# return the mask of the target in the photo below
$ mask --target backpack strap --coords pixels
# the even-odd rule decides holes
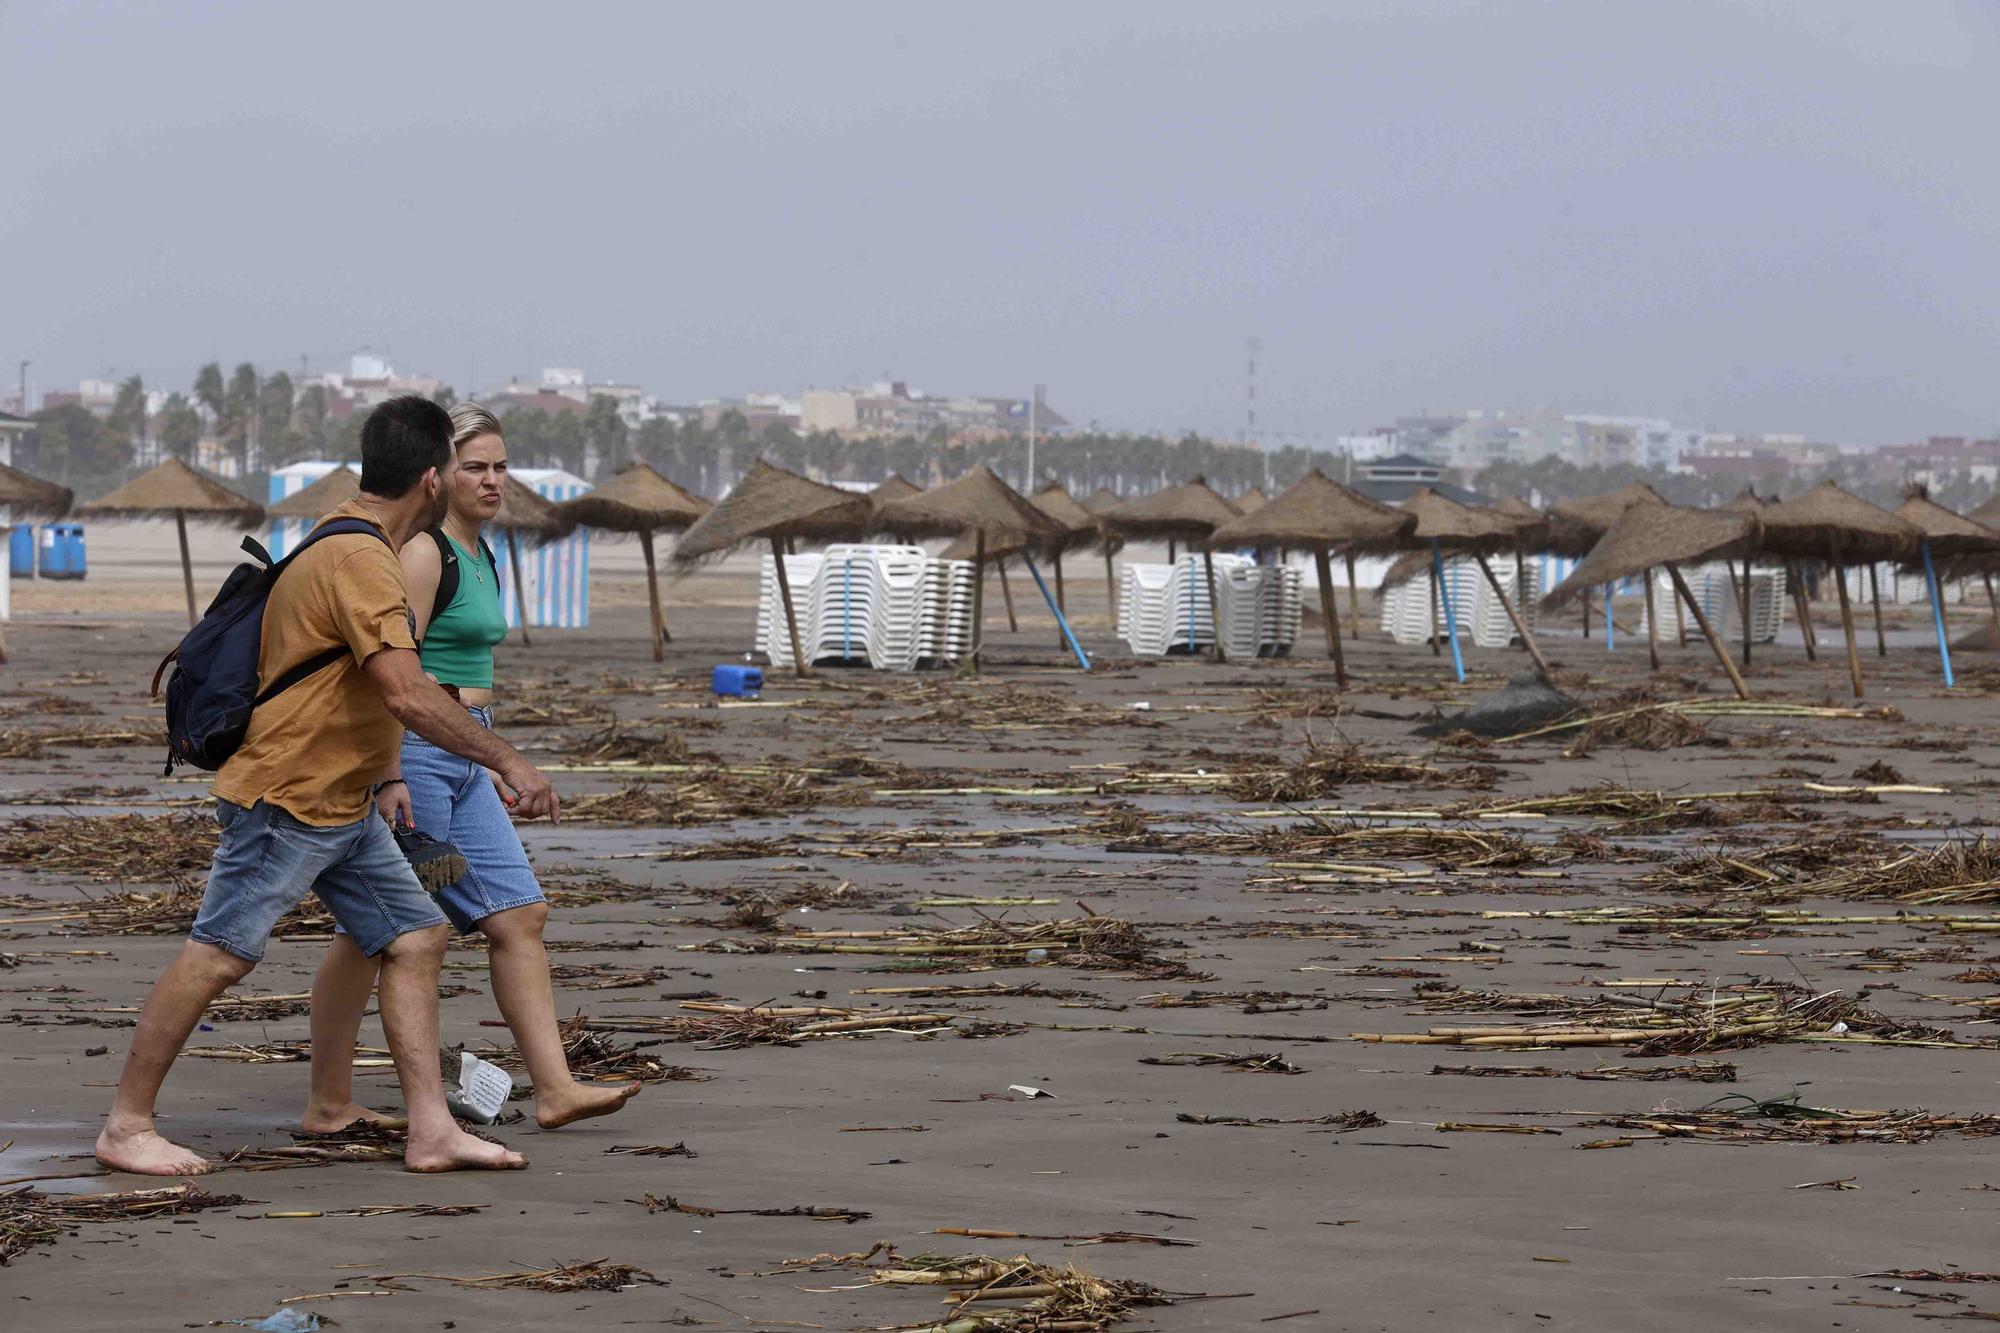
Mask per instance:
[[[427,530],[426,534],[437,547],[440,559],[440,575],[429,618],[432,623],[450,607],[458,592],[462,577],[457,553],[440,525]]]
[[[372,535],[389,546],[387,535],[373,523],[360,519],[341,519],[321,524],[270,570],[269,576],[274,582],[299,555],[322,538],[339,535]],[[286,670],[256,696],[252,707],[259,706],[338,661],[349,652],[348,646],[342,645],[318,653]]]

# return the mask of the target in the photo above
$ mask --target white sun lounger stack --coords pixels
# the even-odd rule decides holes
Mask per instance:
[[[1158,656],[1173,652],[1193,652],[1213,647],[1215,632],[1204,559],[1200,554],[1187,554],[1174,564],[1125,564],[1119,602],[1118,632],[1136,656]],[[1228,573],[1255,565],[1250,557],[1226,553],[1214,554],[1218,600],[1227,600],[1222,588]],[[1245,611],[1250,634],[1255,635],[1256,611]],[[1245,655],[1257,655],[1254,646]],[[1225,652],[1232,651],[1225,640]]]
[[[1734,570],[1720,562],[1681,569],[1690,593],[1725,644],[1740,644],[1742,638],[1741,589]],[[1751,574],[1751,643],[1774,643],[1785,619],[1788,588],[1784,569],[1773,566],[1753,567]],[[1665,570],[1653,570],[1655,604],[1661,621],[1661,636],[1677,635],[1681,626],[1673,614],[1677,598],[1670,576]],[[1691,636],[1699,633],[1689,616],[1685,628]],[[1646,630],[1643,612],[1639,621],[1641,634]]]
[[[1280,566],[1263,566],[1231,560],[1227,566],[1219,556],[1215,570],[1224,654],[1233,658],[1287,655],[1297,637],[1302,612],[1301,571]]]
[[[1505,648],[1518,638],[1506,607],[1472,561],[1462,561],[1478,583],[1473,597],[1472,638],[1477,646],[1485,648]],[[1527,565],[1526,609],[1516,600],[1516,608],[1532,633],[1537,621],[1540,566],[1530,561]],[[1509,600],[1518,598],[1516,570],[1511,560],[1489,559],[1495,578]],[[1454,592],[1457,596],[1460,584],[1454,582]],[[1426,616],[1428,612],[1428,594],[1426,589]]]
[[[1426,644],[1432,635],[1431,577],[1428,571],[1422,571],[1388,589],[1382,597],[1381,630],[1398,644]],[[1478,625],[1481,594],[1491,595],[1476,564],[1468,559],[1454,558],[1443,561],[1443,589],[1461,637],[1472,638]],[[1437,624],[1440,635],[1444,634],[1445,600],[1440,601]],[[1493,612],[1505,620],[1505,612],[1494,603]],[[1480,641],[1482,646],[1505,646],[1505,637],[1497,645]],[[1511,625],[1506,634],[1511,637]]]
[[[819,553],[785,557],[801,646],[810,663],[867,666],[877,670],[912,671],[925,661],[957,657],[969,647],[970,567],[964,562],[938,560],[917,547],[882,545],[834,545]],[[756,646],[776,668],[794,665],[773,556],[762,557]]]

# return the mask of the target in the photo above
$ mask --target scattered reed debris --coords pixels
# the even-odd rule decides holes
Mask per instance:
[[[1943,1135],[1972,1138],[2000,1136],[2000,1115],[1935,1116],[1920,1110],[1848,1110],[1807,1106],[1796,1091],[1783,1097],[1760,1099],[1735,1094],[1694,1110],[1658,1108],[1651,1112],[1590,1119],[1584,1125],[1643,1131],[1653,1138],[1699,1138],[1731,1142],[1849,1143],[1855,1142],[1922,1143]]]
[[[64,1235],[75,1235],[83,1225],[111,1223],[123,1224],[241,1205],[247,1201],[240,1195],[209,1193],[189,1183],[165,1188],[86,1195],[50,1194],[29,1188],[0,1193],[0,1268],[32,1247],[51,1244]]]
[[[612,1041],[600,1030],[595,1029],[587,1015],[577,1014],[559,1026],[568,1068],[578,1080],[601,1083],[635,1081],[643,1083],[705,1080],[708,1076],[696,1070],[663,1062],[643,1053],[646,1048],[663,1043],[655,1041],[628,1046]],[[516,1048],[509,1046],[476,1052],[483,1058],[511,1072],[525,1071],[525,1063]],[[516,1084],[516,1098],[532,1095],[532,1086]],[[455,1068],[455,1058],[448,1053],[446,1062]]]
[[[1916,906],[2000,904],[2000,849],[1985,837],[1954,839],[1926,848],[1849,835],[1830,838],[1809,839],[1752,851],[1698,851],[1668,863],[1646,877],[1648,883],[1671,892],[1751,896],[1760,901],[1783,901],[1805,897],[1828,897],[1858,901],[1885,900]]]
[[[100,882],[133,883],[165,883],[185,888],[205,876],[218,839],[218,824],[207,814],[176,813],[163,815],[61,816],[30,816],[0,824],[0,865],[26,870],[81,876]]]
[[[1647,1067],[1642,1066],[1604,1065],[1589,1069],[1564,1069],[1547,1066],[1499,1065],[1435,1065],[1430,1074],[1478,1077],[1549,1078],[1569,1078],[1587,1081],[1664,1081],[1681,1080],[1698,1082],[1723,1083],[1736,1081],[1738,1067],[1730,1063],[1711,1061],[1699,1061],[1685,1064]]]
[[[1303,756],[1285,767],[1244,769],[1232,775],[1222,790],[1234,800],[1264,803],[1290,803],[1317,799],[1350,785],[1491,790],[1503,770],[1491,764],[1467,764],[1445,769],[1405,757],[1374,755],[1361,745],[1309,743]]]
[[[460,1276],[422,1272],[383,1274],[370,1279],[379,1286],[410,1280],[444,1281],[460,1287],[491,1290],[528,1290],[559,1294],[568,1294],[592,1291],[606,1292],[628,1290],[641,1285],[665,1286],[669,1283],[634,1265],[614,1263],[601,1258],[560,1264],[547,1268],[478,1276]]]
[[[1083,917],[1036,921],[984,918],[975,924],[937,930],[848,930],[796,931],[762,934],[751,940],[722,939],[692,947],[722,953],[759,952],[873,954],[904,957],[926,967],[1050,965],[1121,972],[1153,981],[1197,977],[1183,962],[1163,957],[1157,950],[1179,944],[1159,940],[1127,921],[1088,912]]]
[[[1107,1329],[1144,1307],[1168,1305],[1188,1295],[1165,1292],[1144,1282],[1096,1277],[1075,1265],[1052,1266],[1021,1256],[1005,1260],[982,1256],[921,1255],[895,1258],[896,1267],[873,1269],[867,1278],[870,1285],[948,1288],[945,1303],[951,1307],[936,1323],[926,1326],[901,1325],[916,1333],[1084,1333]]]

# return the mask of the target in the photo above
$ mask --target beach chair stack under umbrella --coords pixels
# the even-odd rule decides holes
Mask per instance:
[[[1177,542],[1191,548],[1204,541],[1218,528],[1242,514],[1198,477],[1189,482],[1120,505],[1098,516],[1108,536],[1122,542],[1137,540],[1167,540],[1171,564]],[[1211,619],[1220,624],[1213,553],[1204,553],[1203,564],[1206,577],[1207,600]],[[1227,656],[1219,634],[1214,641],[1217,660]]]
[[[820,483],[759,460],[737,483],[729,493],[681,535],[673,559],[677,568],[686,569],[754,542],[769,542],[796,674],[805,675],[809,666],[799,635],[798,618],[785,561],[787,542],[853,540],[869,531],[874,511],[868,496]]]
[[[1313,470],[1277,497],[1215,529],[1208,541],[1210,548],[1267,547],[1311,552],[1315,562],[1328,652],[1334,661],[1338,686],[1344,689],[1348,683],[1331,572],[1330,552],[1391,550],[1410,536],[1418,521],[1415,514],[1368,499]]]
[[[659,532],[684,531],[710,511],[708,502],[684,489],[644,463],[632,463],[603,485],[552,507],[559,524],[639,535],[646,566],[654,661],[664,660],[664,644],[671,639],[660,601],[654,535]]]
[[[138,521],[171,519],[176,525],[189,621],[192,627],[198,617],[187,534],[187,521],[250,529],[262,524],[265,512],[263,507],[177,459],[169,459],[125,485],[79,509],[80,514],[103,519]]]
[[[1922,569],[1932,610],[1945,687],[1955,687],[1948,630],[1937,570],[1939,561],[1951,568],[2000,556],[2000,532],[1951,510],[1930,499],[1923,487],[1909,494],[1895,512],[1897,516],[1914,525],[1920,532],[1918,558],[1913,564]]]
[[[1630,507],[1640,504],[1665,504],[1664,498],[1644,482],[1636,482],[1600,495],[1555,502],[1547,513],[1547,548],[1558,555],[1581,559]],[[1604,589],[1604,619],[1607,648],[1615,647],[1614,590],[1609,584]],[[1591,624],[1589,591],[1581,595],[1583,634],[1588,639]],[[1651,610],[1650,580],[1647,585],[1649,614]],[[1653,664],[1657,667],[1657,651],[1655,647]]]
[[[1063,531],[1062,539],[1050,552],[1055,588],[1057,609],[1067,616],[1067,610],[1062,557],[1067,552],[1087,547],[1101,539],[1101,528],[1096,515],[1075,499],[1060,484],[1050,483],[1028,497],[1031,504],[1050,517]]]
[[[1402,548],[1428,552],[1442,610],[1457,680],[1464,681],[1465,672],[1458,631],[1458,619],[1444,571],[1443,554],[1447,551],[1472,557],[1543,678],[1551,674],[1526,620],[1495,576],[1488,558],[1511,548],[1520,520],[1489,508],[1464,505],[1426,487],[1413,494],[1400,508],[1416,518],[1415,526],[1398,543]]]

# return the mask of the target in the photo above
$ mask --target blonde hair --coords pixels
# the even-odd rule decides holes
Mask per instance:
[[[450,408],[449,413],[453,426],[452,443],[455,449],[470,440],[484,434],[502,435],[501,424],[490,411],[479,404],[468,400],[459,402]]]

